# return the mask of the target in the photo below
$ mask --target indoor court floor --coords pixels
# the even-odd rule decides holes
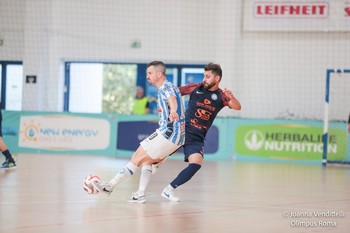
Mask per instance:
[[[0,233],[97,233],[139,233],[150,232],[175,233],[196,232],[200,233],[253,232],[279,233],[284,232],[350,232],[350,168],[331,166],[325,169],[318,165],[275,163],[262,163],[231,161],[204,161],[202,168],[193,179],[178,189],[176,193],[182,200],[178,203],[170,202],[160,196],[161,190],[187,165],[181,160],[168,159],[159,169],[158,173],[153,176],[147,191],[148,201],[144,204],[129,203],[126,201],[133,191],[137,191],[139,173],[118,186],[109,197],[103,194],[93,196],[84,192],[82,186],[84,178],[91,174],[100,176],[103,181],[113,177],[117,171],[126,164],[128,160],[99,156],[20,154],[17,161],[18,168],[10,170],[0,170]]]

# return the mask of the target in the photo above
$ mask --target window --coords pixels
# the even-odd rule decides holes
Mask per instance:
[[[65,79],[66,90],[64,104],[64,111],[80,113],[107,113],[132,114],[133,110],[133,103],[136,92],[136,86],[142,86],[145,90],[145,94],[149,97],[150,103],[150,113],[157,114],[157,105],[156,100],[158,91],[156,87],[149,84],[146,79],[147,64],[102,63],[74,62],[66,62],[65,65],[66,68]],[[204,65],[167,65],[166,74],[168,80],[172,82],[177,86],[191,82],[201,81],[203,77],[203,69]],[[196,75],[196,78],[192,80],[188,79],[188,74]],[[187,80],[181,80],[182,77]]]
[[[134,94],[136,90],[136,81],[137,65],[117,64],[89,63],[71,63],[69,69],[69,81],[66,77],[66,83],[69,99],[66,99],[65,110],[70,112],[89,113],[99,113],[103,112],[125,114],[131,114],[133,105]]]
[[[1,85],[0,92],[1,108],[8,110],[18,110],[16,111],[22,110],[22,96],[23,74],[23,65],[19,62],[10,62],[0,61],[0,87]]]

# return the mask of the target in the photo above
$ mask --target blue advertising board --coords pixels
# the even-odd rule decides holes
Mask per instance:
[[[117,142],[116,144],[117,150],[123,150],[134,151],[138,148],[141,141],[153,133],[158,127],[158,123],[154,121],[133,121],[135,122],[128,121],[123,122],[118,122],[117,133]],[[205,141],[204,150],[205,154],[214,154],[218,151],[219,147],[219,128],[213,125],[209,130]],[[183,149],[181,148],[175,153],[183,153]]]

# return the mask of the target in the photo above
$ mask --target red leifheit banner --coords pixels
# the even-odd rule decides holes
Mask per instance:
[[[262,1],[246,0],[244,3],[244,30],[247,31],[350,31],[350,0],[326,1],[317,1],[307,0],[301,1]]]
[[[276,2],[275,2],[254,2],[254,17],[272,18],[273,17],[284,18],[288,18],[292,17],[297,18],[327,18],[329,15],[329,4],[320,2],[311,3],[307,2],[303,3]]]

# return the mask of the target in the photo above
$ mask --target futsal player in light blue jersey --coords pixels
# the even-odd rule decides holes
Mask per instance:
[[[93,182],[95,188],[104,193],[110,194],[116,186],[137,172],[137,171],[142,164],[144,169],[149,169],[152,171],[151,164],[162,161],[167,156],[175,151],[185,143],[185,111],[184,106],[179,89],[171,83],[167,81],[165,74],[166,69],[164,63],[160,61],[153,61],[147,65],[147,81],[158,88],[158,102],[159,128],[152,134],[140,143],[140,145],[133,155],[129,163],[122,169],[108,182]],[[148,181],[150,179],[144,179]]]
[[[183,145],[185,137],[184,129],[185,121],[185,111],[184,106],[181,99],[181,94],[179,90],[175,85],[170,82],[166,80],[162,84],[159,89],[158,96],[158,113],[160,118],[159,123],[159,131],[165,138],[169,140],[173,143],[177,145]],[[178,116],[182,116],[178,121],[174,123],[175,122],[170,121],[168,114],[170,109],[168,98],[172,96],[176,97],[177,105],[178,105],[177,112]]]

